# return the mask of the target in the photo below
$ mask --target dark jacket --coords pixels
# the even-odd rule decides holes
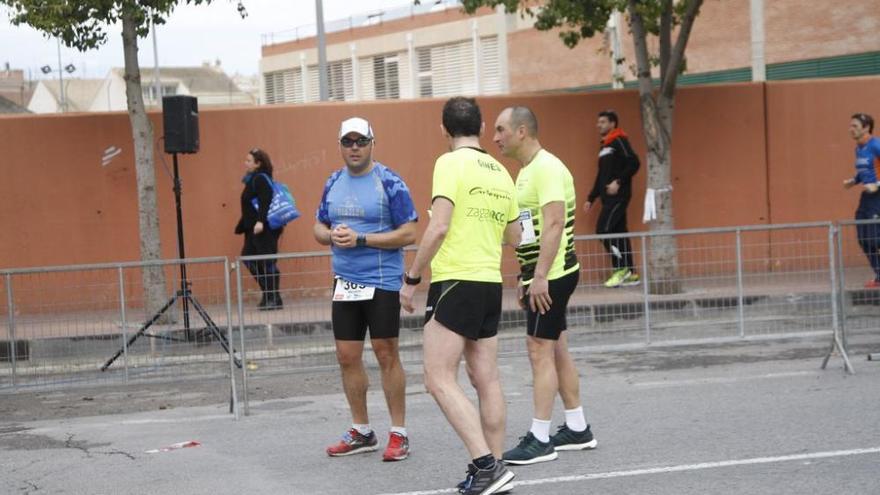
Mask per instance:
[[[267,218],[268,211],[273,195],[271,184],[265,177],[258,173],[254,173],[247,177],[241,196],[241,216],[235,228],[235,234],[252,234],[254,226],[259,220],[264,224],[264,230],[269,230]],[[258,198],[259,210],[255,209],[252,203],[252,198]]]
[[[604,204],[610,201],[628,201],[631,196],[631,178],[638,171],[640,164],[639,158],[633,150],[625,134],[621,131],[614,129],[602,140],[599,156],[598,169],[594,185],[588,197],[588,201],[593,202],[600,196]],[[611,196],[607,194],[605,186],[609,184],[617,179],[620,185],[616,195]]]

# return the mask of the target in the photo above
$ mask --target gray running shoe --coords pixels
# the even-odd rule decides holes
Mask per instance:
[[[514,478],[515,474],[507,469],[502,462],[496,461],[495,465],[491,468],[483,470],[479,469],[470,470],[464,486],[459,492],[464,495],[489,495],[500,494]]]
[[[458,483],[456,487],[459,494],[465,493],[466,488],[471,479],[478,469],[472,464],[468,464],[468,468],[466,478],[462,481]],[[507,494],[511,492],[513,488],[511,482],[509,482],[495,492],[498,495],[502,495]]]

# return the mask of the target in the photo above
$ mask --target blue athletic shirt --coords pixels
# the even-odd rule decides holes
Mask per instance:
[[[855,183],[870,184],[877,184],[880,180],[877,179],[880,174],[880,140],[876,137],[872,136],[863,144],[857,144],[855,152],[856,160],[855,164],[856,174],[854,178]]]
[[[352,176],[345,167],[333,173],[326,182],[316,218],[320,222],[333,228],[344,223],[356,232],[369,234],[393,231],[405,223],[419,220],[408,187],[397,174],[379,162],[375,162],[372,170],[363,176]],[[361,247],[344,248],[330,246],[333,254],[332,267],[335,275],[350,281],[390,291],[400,291],[404,269],[402,249],[384,249],[365,246]]]

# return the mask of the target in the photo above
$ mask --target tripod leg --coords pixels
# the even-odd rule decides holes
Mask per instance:
[[[189,312],[188,297],[183,297],[181,303],[183,313],[184,325],[184,331],[185,339],[189,342],[193,341],[194,339],[193,333],[191,329]],[[188,282],[184,281],[181,285],[186,288],[184,290],[186,295],[190,294],[187,286]]]
[[[124,346],[109,359],[106,362],[100,369],[102,372],[107,370],[112,364],[112,363],[122,355],[126,347],[130,347],[139,337],[143,335],[148,328],[152,325],[176,302],[178,295],[175,295],[170,298],[163,307],[156,312],[128,341],[126,346]]]
[[[230,346],[226,337],[213,321],[207,312],[195,298],[194,296],[188,295],[187,297],[189,301],[199,314],[210,331],[220,343],[221,347],[228,353],[232,353],[235,366],[241,368],[242,364],[237,352]]]
[[[835,349],[835,338],[833,338],[832,341],[831,345],[827,353],[824,358],[822,363],[820,369],[825,369]]]

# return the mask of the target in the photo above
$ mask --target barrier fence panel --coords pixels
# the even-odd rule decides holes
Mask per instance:
[[[633,285],[611,289],[605,288],[605,283],[613,273],[612,256],[605,251],[604,243],[609,236],[575,236],[575,245],[580,265],[579,284],[569,302],[567,321],[570,332],[567,336],[570,347],[579,347],[597,344],[628,344],[646,342],[646,337],[644,293],[640,285]],[[644,247],[639,237],[635,237],[631,239],[633,262],[639,267]],[[524,323],[519,333],[522,341]]]
[[[647,271],[643,276],[651,318],[650,327],[650,343],[663,342],[672,340],[734,337],[740,334],[739,324],[738,285],[740,270],[738,259],[738,237],[736,231],[729,229],[721,231],[692,231],[687,233],[667,235],[654,235],[647,238]],[[658,253],[653,253],[664,244],[670,242],[670,237],[675,248],[676,258],[671,270],[670,263],[658,261]]]
[[[273,256],[259,256],[241,257],[236,260],[236,278],[241,296],[239,301],[241,318],[238,326],[239,336],[251,369],[257,365],[265,371],[271,367],[290,368],[325,366],[335,363],[335,350],[331,324],[330,301],[333,278],[329,253],[299,253]],[[264,293],[253,274],[259,274],[271,265],[277,266],[279,294],[284,306],[273,310],[264,310],[259,306]],[[260,276],[262,283],[275,283],[271,276]]]
[[[589,321],[587,334],[603,334],[602,344],[642,342],[647,343],[699,339],[739,338],[830,330],[832,325],[830,262],[829,238],[831,223],[681,230],[667,233],[636,233],[627,235],[631,240],[634,267],[641,277],[641,285],[608,289],[604,287],[602,281],[611,274],[611,255],[601,250],[601,242],[613,236],[577,236],[582,266],[582,281],[569,312],[585,311],[592,315]],[[668,237],[673,237],[676,256],[673,269],[664,270],[658,266],[653,251]],[[583,338],[573,331],[569,339]]]
[[[844,329],[844,343],[849,339],[880,330],[880,320],[877,316],[880,312],[880,287],[873,286],[873,281],[877,280],[877,275],[872,269],[865,248],[870,252],[877,253],[880,246],[880,220],[860,220],[838,222],[839,231],[838,248],[838,275],[840,290],[840,304],[841,325]],[[880,352],[879,348],[872,352]]]
[[[225,258],[185,260],[192,298],[172,298],[180,289],[179,263],[176,259],[152,263],[127,263],[7,270],[1,272],[6,300],[0,337],[6,344],[0,352],[0,390],[158,380],[172,378],[226,377],[226,386],[230,386],[229,356],[221,345],[229,336],[229,318],[226,311],[231,297],[225,286],[228,262]],[[154,306],[145,303],[142,277],[145,267],[162,270],[166,279],[165,297]],[[160,315],[156,313],[165,304],[168,310]],[[153,322],[141,332],[147,322]]]
[[[837,289],[831,277],[832,262],[835,254],[833,248],[834,230],[830,223],[801,226],[778,226],[771,229],[754,228],[743,232],[743,283],[744,303],[743,308],[744,336],[781,335],[810,332],[827,332],[833,328],[835,298]]]

